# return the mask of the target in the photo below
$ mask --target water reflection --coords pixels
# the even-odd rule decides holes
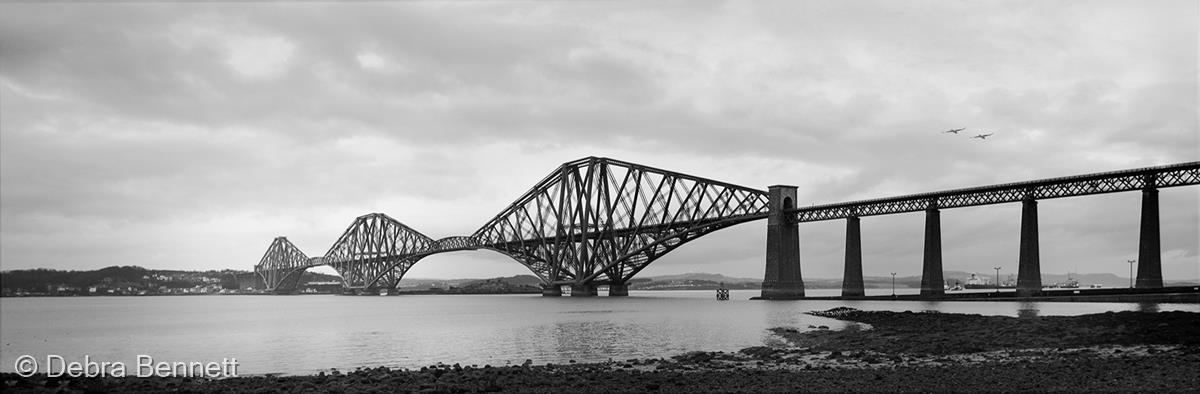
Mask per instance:
[[[940,305],[945,303],[944,302],[934,301],[920,301],[921,308],[920,312],[940,312],[941,310]]]
[[[1017,316],[1019,318],[1031,318],[1039,316],[1039,303],[1026,301],[1018,303]]]
[[[607,321],[571,321],[554,324],[553,333],[555,344],[554,353],[569,360],[589,360],[589,355],[600,354],[606,355],[617,354],[625,354],[635,350],[627,347],[630,343],[638,343],[643,335],[635,326]]]
[[[278,373],[308,374],[334,367],[341,369],[380,366],[417,368],[441,362],[486,365],[518,365],[529,359],[536,364],[666,357],[690,351],[734,351],[747,347],[778,343],[770,328],[789,327],[802,331],[823,325],[837,331],[849,323],[805,314],[845,306],[863,310],[918,311],[1028,317],[1101,313],[1109,311],[1200,311],[1198,304],[1026,302],[990,301],[979,302],[806,300],[771,302],[749,300],[758,290],[733,290],[729,301],[714,300],[712,291],[633,291],[628,298],[544,298],[539,295],[368,297],[315,296],[278,297],[261,296],[0,298],[0,372],[12,370],[16,356],[29,354],[44,358],[46,354],[88,354],[94,359],[134,362],[131,355],[146,354],[165,360],[211,360],[237,356],[245,374]],[[814,289],[812,296],[837,295],[841,290]]]

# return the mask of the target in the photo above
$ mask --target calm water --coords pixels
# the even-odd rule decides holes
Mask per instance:
[[[1176,304],[967,302],[797,301],[749,301],[758,291],[732,291],[732,301],[716,302],[713,291],[634,292],[624,298],[547,298],[536,295],[445,295],[377,297],[319,295],[299,296],[233,296],[0,298],[0,371],[13,372],[16,358],[27,353],[43,361],[48,354],[63,356],[67,361],[82,361],[85,354],[95,361],[120,361],[132,366],[138,354],[152,355],[156,361],[218,361],[229,356],[239,359],[239,374],[309,374],[332,368],[346,370],[361,366],[418,367],[440,362],[485,365],[519,364],[528,358],[537,363],[664,357],[695,350],[728,351],[775,342],[768,328],[783,326],[808,329],[808,325],[844,328],[841,321],[810,316],[802,312],[845,306],[874,310],[928,310],[995,315],[1067,315],[1127,310],[1183,310],[1200,312],[1200,304]],[[838,290],[810,290],[809,295],[836,295]]]

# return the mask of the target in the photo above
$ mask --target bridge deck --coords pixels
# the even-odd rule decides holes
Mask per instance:
[[[1200,161],[1171,165],[1038,180],[883,198],[812,206],[794,209],[798,222],[807,222],[922,211],[931,208],[953,208],[1018,202],[1027,198],[1046,199],[1111,193],[1146,189],[1148,185],[1158,188],[1200,184]]]

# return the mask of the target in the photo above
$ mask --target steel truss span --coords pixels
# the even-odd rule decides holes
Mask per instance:
[[[590,157],[563,164],[471,235],[433,239],[384,214],[374,213],[357,217],[324,256],[309,258],[282,236],[274,240],[255,269],[270,290],[280,292],[294,291],[303,271],[317,265],[331,265],[342,277],[346,288],[364,290],[395,287],[406,272],[421,259],[433,254],[461,250],[489,249],[508,255],[530,269],[548,287],[559,285],[593,286],[602,285],[622,286],[656,259],[692,240],[723,228],[768,217],[768,196],[765,191],[606,158]],[[1024,182],[816,206],[784,211],[800,222],[806,222],[1087,195],[1200,184],[1200,161],[1173,165]]]
[[[1180,164],[1039,180],[877,199],[805,207],[794,210],[798,222],[808,222],[922,211],[930,209],[955,208],[1015,202],[1120,192],[1200,184],[1200,161]]]
[[[673,249],[701,236],[732,225],[765,218],[767,214],[767,195],[764,191],[606,158],[589,157],[562,165],[472,235],[482,247],[502,252],[522,262],[547,284],[623,284],[651,263]]]
[[[273,291],[282,288],[295,288],[303,271],[312,266],[309,258],[285,237],[276,237],[270,245],[260,261],[255,267],[255,271],[262,279],[268,289]]]
[[[548,286],[565,284],[580,285],[623,284],[659,257],[696,238],[733,225],[766,218],[768,210],[767,195],[765,191],[606,158],[590,157],[563,164],[471,235],[433,239],[382,213],[358,216],[323,257],[308,258],[283,237],[277,238],[256,268],[271,291],[293,291],[302,272],[312,266],[329,265],[340,273],[347,289],[392,288],[417,261],[432,254],[462,250],[487,249],[506,254],[527,267]]]
[[[382,213],[372,213],[356,218],[327,252],[324,257],[323,263],[333,267],[342,277],[346,287],[356,289],[375,287],[392,288],[397,284],[403,275],[420,258],[415,255],[428,251],[436,241],[427,236]]]

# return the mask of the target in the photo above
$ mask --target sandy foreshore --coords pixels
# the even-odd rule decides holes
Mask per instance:
[[[850,329],[803,331],[790,328],[774,329],[784,346],[747,348],[735,353],[694,352],[666,359],[628,360],[589,364],[505,366],[507,367],[442,365],[412,370],[366,369],[309,376],[243,377],[215,380],[192,378],[48,378],[44,375],[22,378],[12,373],[2,374],[5,392],[222,392],[249,393],[334,392],[348,393],[385,392],[456,393],[466,392],[593,393],[628,392],[980,392],[1046,391],[1069,392],[1189,392],[1200,386],[1200,312],[1125,312],[1072,316],[1053,316],[1020,318],[956,314],[860,311],[841,308],[815,314],[859,323]]]

